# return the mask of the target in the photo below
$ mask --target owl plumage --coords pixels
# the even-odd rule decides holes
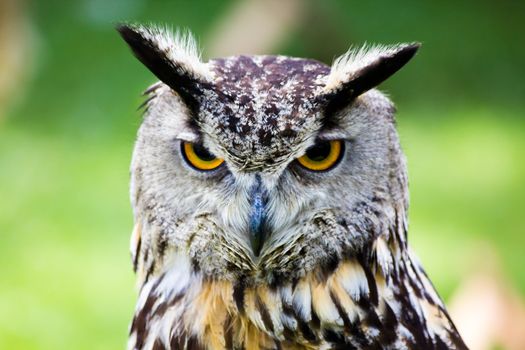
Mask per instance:
[[[136,222],[130,247],[140,290],[127,348],[133,349],[466,349],[443,304],[406,242],[408,198],[406,165],[395,126],[393,103],[374,88],[408,62],[419,48],[418,43],[351,50],[330,67],[313,60],[276,56],[237,56],[201,62],[194,42],[189,35],[173,35],[163,30],[123,24],[117,28],[138,59],[161,80],[147,90],[146,115],[138,133],[131,168],[131,198]],[[325,169],[326,158],[332,162]]]

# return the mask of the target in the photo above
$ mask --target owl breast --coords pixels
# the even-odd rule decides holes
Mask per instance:
[[[143,286],[131,328],[130,348],[213,349],[405,349],[464,349],[460,338],[449,332],[455,328],[421,268],[405,255],[400,263],[395,263],[384,240],[380,238],[374,244],[371,251],[377,260],[370,260],[364,256],[343,259],[329,271],[314,271],[295,281],[273,286],[262,284],[250,285],[241,280],[234,282],[207,279],[193,269],[189,260],[183,256],[174,256],[169,268],[158,277],[148,282]]]

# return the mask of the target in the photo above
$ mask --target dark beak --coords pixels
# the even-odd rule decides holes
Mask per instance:
[[[261,177],[257,173],[255,182],[250,190],[250,209],[249,220],[250,240],[253,252],[256,257],[258,257],[262,247],[266,238],[268,228],[267,227],[267,192],[262,183]]]

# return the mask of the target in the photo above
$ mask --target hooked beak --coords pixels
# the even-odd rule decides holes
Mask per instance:
[[[250,189],[250,200],[249,229],[250,241],[254,255],[258,257],[267,235],[267,208],[266,208],[268,199],[267,192],[262,183],[262,179],[258,173],[255,178],[255,182]]]

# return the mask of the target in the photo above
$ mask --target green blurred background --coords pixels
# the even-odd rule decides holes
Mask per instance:
[[[424,44],[416,59],[381,87],[397,104],[399,129],[409,165],[411,199],[409,239],[441,294],[448,300],[488,248],[501,260],[501,269],[521,295],[525,295],[525,217],[525,101],[525,50],[524,39],[525,2],[521,1],[364,1],[281,1],[292,9],[266,13],[257,10],[250,12],[263,17],[254,34],[243,30],[243,1],[164,1],[129,0],[35,1],[0,0],[0,349],[123,349],[135,299],[134,279],[128,253],[128,241],[133,222],[128,199],[128,168],[135,134],[142,118],[137,106],[142,102],[141,91],[156,79],[136,61],[112,27],[121,20],[170,24],[191,29],[199,40],[205,59],[217,53],[235,53],[247,46],[230,33],[244,34],[250,46],[277,27],[276,33],[258,47],[268,52],[312,57],[329,63],[352,44],[420,41]]]

